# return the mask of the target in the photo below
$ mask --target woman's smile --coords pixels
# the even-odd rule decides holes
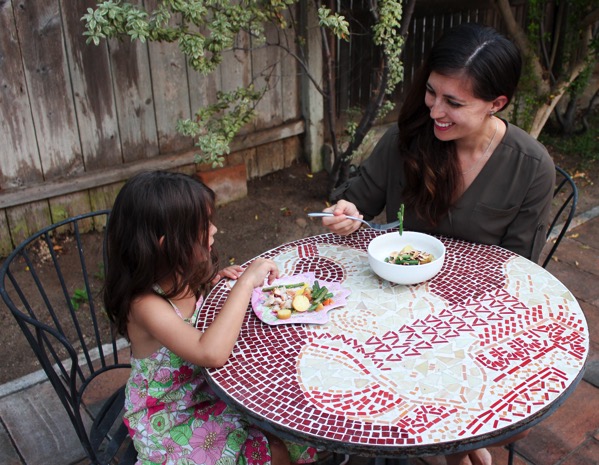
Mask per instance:
[[[447,123],[434,120],[435,129],[438,131],[446,131],[450,129],[450,128],[454,126],[454,123]]]

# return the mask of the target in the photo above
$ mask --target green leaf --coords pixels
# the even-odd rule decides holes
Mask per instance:
[[[184,424],[182,425],[178,425],[173,428],[170,433],[171,437],[175,443],[183,446],[188,444],[190,439],[192,435],[192,431],[188,424]]]

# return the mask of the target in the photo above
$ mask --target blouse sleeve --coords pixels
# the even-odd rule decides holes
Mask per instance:
[[[500,244],[504,248],[515,252],[537,263],[546,241],[546,237],[549,223],[549,218],[555,182],[555,166],[550,156],[546,154],[540,160],[534,178],[514,219],[508,227]]]

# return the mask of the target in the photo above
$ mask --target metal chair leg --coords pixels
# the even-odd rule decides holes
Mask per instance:
[[[513,465],[514,451],[514,443],[510,443],[508,446],[508,465]]]

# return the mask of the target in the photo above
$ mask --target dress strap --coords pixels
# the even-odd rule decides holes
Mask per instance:
[[[166,294],[160,286],[156,283],[152,285],[152,287],[153,291],[157,294],[163,297],[168,301],[175,311],[177,315],[185,321],[189,321],[189,319],[183,318],[183,316],[178,308],[170,299],[166,297]]]

